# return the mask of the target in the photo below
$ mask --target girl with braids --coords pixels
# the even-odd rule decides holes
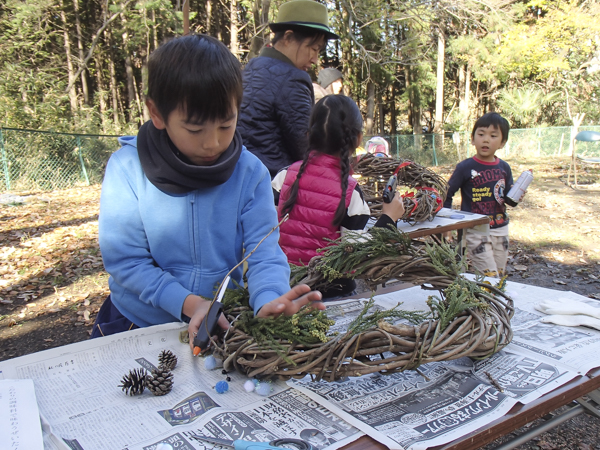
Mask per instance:
[[[292,265],[307,265],[318,249],[326,247],[346,231],[363,232],[370,217],[370,210],[356,181],[351,175],[350,158],[362,140],[363,119],[358,106],[351,98],[341,95],[331,95],[323,98],[314,106],[309,123],[309,150],[303,159],[280,171],[272,181],[274,192],[279,193],[278,214],[280,219],[289,213],[289,219],[280,226],[280,245]],[[382,227],[396,223],[405,212],[399,195],[395,195],[391,203],[384,203],[382,214],[375,226]],[[339,279],[323,294],[324,298],[331,299],[335,297],[351,295],[356,286],[354,281],[349,279]]]

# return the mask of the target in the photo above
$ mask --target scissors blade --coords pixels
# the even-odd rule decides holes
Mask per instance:
[[[223,282],[223,283],[218,293],[216,301],[220,303],[225,293],[230,280],[230,276],[227,276]]]
[[[195,434],[191,436],[199,441],[203,441],[208,442],[213,444],[222,445],[228,446],[234,448],[234,441],[225,439],[210,437],[202,435]]]

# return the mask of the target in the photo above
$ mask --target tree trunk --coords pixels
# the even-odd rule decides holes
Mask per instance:
[[[102,124],[102,129],[105,134],[107,132],[106,113],[107,108],[106,97],[105,98],[106,92],[103,77],[102,62],[102,58],[98,53],[96,56],[96,70],[97,94],[98,102]]]
[[[468,63],[466,67],[465,86],[465,93],[464,106],[466,114],[464,119],[466,125],[468,130],[468,122],[470,114],[470,98],[471,76],[471,71],[470,66]]]
[[[442,30],[438,28],[438,41],[437,64],[436,89],[436,106],[435,117],[434,132],[441,133],[443,129],[444,89],[445,56],[445,38]]]
[[[158,46],[158,35],[156,23],[156,16],[155,11],[153,8],[151,11],[151,15],[153,34],[153,43],[154,47],[152,48],[156,49]]]
[[[369,81],[367,85],[367,112],[366,133],[369,137],[373,134],[374,116],[375,91],[375,87],[372,81]]]
[[[465,67],[461,64],[459,67],[458,79],[459,83],[458,88],[459,103],[459,107],[460,123],[463,128],[466,126],[466,120],[467,112],[464,93],[465,91]]]
[[[73,0],[74,9],[75,13],[76,25],[76,30],[78,47],[79,63],[83,62],[85,57],[84,54],[83,38],[82,35],[80,18],[78,0]],[[89,93],[86,70],[81,71],[81,78],[83,97],[84,102],[87,106],[90,104]]]
[[[237,0],[230,0],[230,49],[231,53],[239,59],[238,29],[239,27],[238,23],[237,4]]]
[[[135,104],[136,100],[136,96],[134,82],[134,76],[133,67],[132,63],[131,56],[128,49],[129,41],[128,32],[124,31],[122,34],[123,48],[126,55],[124,62],[126,75],[127,97],[127,105],[129,114],[128,115],[130,120],[132,120],[134,116],[133,111]],[[124,29],[126,30],[127,20],[123,14],[121,18]]]
[[[119,97],[118,86],[116,78],[116,73],[114,64],[114,60],[109,53],[108,62],[110,79],[110,83],[111,101],[113,113],[113,121],[117,128],[120,126],[119,113]],[[112,40],[109,33],[105,31],[105,39],[107,43],[107,47],[111,48],[112,44]]]
[[[206,18],[206,31],[205,29],[206,34],[211,35],[211,29],[212,9],[212,0],[206,0],[205,2]]]
[[[391,87],[390,110],[390,134],[394,136],[397,132],[396,121],[396,113],[395,90],[395,86],[393,83]]]
[[[255,27],[254,36],[252,37],[249,55],[249,60],[257,56],[267,40],[266,34],[268,34],[268,30],[265,28],[269,21],[268,16],[271,0],[254,0],[253,5],[253,12]]]
[[[64,11],[64,4],[65,3],[61,2],[61,10],[60,15],[63,23],[63,27],[64,47],[66,55],[68,78],[69,84],[71,87],[68,93],[71,107],[71,111],[74,112],[78,110],[77,98],[77,94],[75,85],[74,81],[75,77],[75,72],[73,66],[71,50],[70,48],[71,46],[66,15]]]
[[[407,121],[409,126],[413,127],[413,105],[411,100],[410,90],[411,86],[410,79],[410,70],[407,65],[404,69],[405,83],[405,91],[408,91],[407,102],[408,103],[407,108]]]
[[[187,36],[190,32],[189,25],[189,4],[190,0],[184,0],[183,9],[182,14],[183,12],[183,34]]]

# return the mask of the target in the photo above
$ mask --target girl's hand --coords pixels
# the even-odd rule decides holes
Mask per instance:
[[[405,210],[403,203],[403,199],[399,193],[400,192],[396,192],[391,202],[389,203],[383,203],[382,209],[382,213],[390,217],[393,221],[397,221],[403,217]]]
[[[196,295],[190,294],[185,299],[183,307],[183,314],[191,318],[188,326],[189,342],[192,352],[194,348],[193,341],[197,334],[202,321],[208,312],[211,302],[211,301]],[[218,320],[218,324],[224,329],[228,329],[230,325],[225,316],[222,313]]]
[[[323,295],[318,291],[311,291],[309,286],[305,284],[301,284],[295,286],[285,294],[278,298],[264,305],[258,312],[257,317],[276,317],[282,314],[290,316],[298,312],[303,306],[312,302],[311,306],[323,311],[326,307],[321,301]]]

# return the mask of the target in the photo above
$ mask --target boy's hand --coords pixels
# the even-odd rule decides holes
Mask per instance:
[[[183,307],[183,314],[191,318],[188,327],[189,341],[190,347],[193,351],[193,341],[198,332],[201,322],[208,312],[211,302],[211,301],[196,295],[190,294],[185,299]],[[230,325],[225,316],[222,313],[218,320],[218,324],[224,329],[228,329]]]
[[[305,284],[301,284],[295,286],[285,294],[278,298],[264,305],[258,312],[257,317],[276,317],[282,314],[290,316],[298,312],[303,306],[312,302],[312,307],[323,310],[327,307],[320,301],[323,295],[318,291],[311,291],[309,286]]]
[[[403,199],[400,194],[396,192],[390,203],[383,202],[382,207],[382,213],[390,217],[393,221],[397,221],[403,217],[405,210],[403,203]]]
[[[525,190],[518,201],[518,203],[521,203],[525,196],[527,192],[527,190]]]

